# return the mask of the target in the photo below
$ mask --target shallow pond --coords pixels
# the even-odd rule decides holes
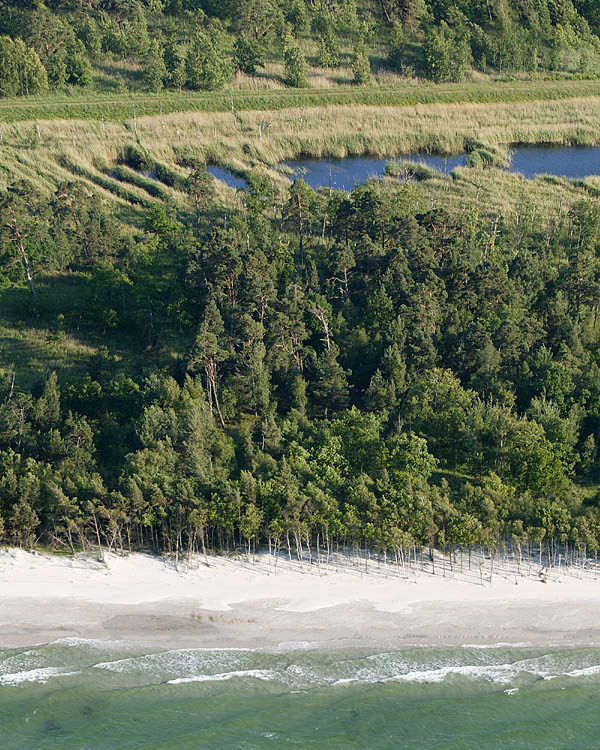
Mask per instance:
[[[519,146],[512,149],[512,160],[508,171],[522,174],[529,179],[541,174],[545,174],[577,179],[592,175],[600,175],[600,147],[569,147]],[[373,177],[384,176],[386,163],[391,159],[379,159],[368,157],[348,157],[344,159],[309,159],[284,162],[284,166],[291,170],[290,179],[303,178],[312,188],[327,187],[349,191]],[[403,161],[411,161],[425,165],[445,174],[450,173],[455,167],[465,165],[466,154],[448,157],[425,154],[408,154],[397,157]],[[220,167],[210,167],[208,171],[231,187],[244,188],[246,183],[243,179]]]
[[[513,148],[512,159],[509,171],[522,174],[527,178],[532,178],[540,174],[547,174],[575,179],[579,179],[593,175],[600,175],[600,146],[592,147],[554,147],[521,146]]]
[[[357,185],[362,184],[372,177],[380,177],[384,175],[386,165],[391,159],[379,159],[367,157],[348,157],[340,160],[316,159],[302,160],[285,162],[285,166],[292,170],[291,180],[302,177],[312,188],[328,187],[350,191]],[[413,154],[399,157],[403,160],[412,161],[423,164],[448,175],[457,166],[462,166],[465,161],[465,155],[446,157],[434,155],[417,155]]]
[[[236,175],[224,168],[216,166],[209,166],[206,171],[217,179],[223,182],[230,187],[237,189],[245,189],[247,184],[245,179]]]

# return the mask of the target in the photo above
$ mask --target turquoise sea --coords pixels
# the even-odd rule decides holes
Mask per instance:
[[[66,639],[33,648],[0,650],[0,749],[5,750],[115,750],[119,748],[169,749],[342,748],[483,750],[500,748],[555,749],[600,749],[600,648],[483,647],[428,647],[399,650],[317,650],[306,644],[287,644],[275,650],[183,649],[160,651],[123,643]]]

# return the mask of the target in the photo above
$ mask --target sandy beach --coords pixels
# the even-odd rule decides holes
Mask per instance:
[[[67,637],[125,640],[167,647],[279,647],[285,645],[396,647],[411,645],[515,644],[600,645],[600,583],[597,572],[583,569],[553,570],[543,578],[532,565],[518,576],[513,563],[497,564],[491,579],[474,558],[471,571],[464,560],[462,573],[457,565],[453,571],[437,569],[436,575],[418,568],[403,571],[371,561],[365,573],[364,564],[318,565],[280,559],[275,570],[274,560],[265,553],[252,559],[214,557],[176,566],[172,560],[141,554],[106,556],[104,563],[93,557],[69,557],[2,549],[0,553],[0,647],[33,645]]]

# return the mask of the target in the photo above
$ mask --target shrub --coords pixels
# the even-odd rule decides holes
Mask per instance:
[[[443,20],[438,27],[430,29],[424,43],[425,65],[427,76],[437,82],[449,81],[456,82],[463,80],[472,63],[472,58],[470,48],[466,39],[456,37]]]
[[[370,65],[367,48],[364,42],[359,42],[356,46],[353,55],[352,64],[352,68],[354,76],[354,82],[359,85],[369,84],[371,77]]]
[[[284,51],[284,59],[285,83],[289,86],[299,88],[303,88],[308,86],[307,75],[308,66],[305,58],[296,42],[288,37]]]

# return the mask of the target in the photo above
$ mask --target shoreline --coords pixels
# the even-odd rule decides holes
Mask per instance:
[[[543,582],[535,567],[518,575],[512,562],[496,563],[493,582],[484,579],[475,554],[471,571],[455,569],[452,578],[418,569],[379,568],[373,559],[367,572],[351,565],[350,557],[339,568],[279,559],[276,573],[273,558],[261,552],[254,562],[223,557],[195,558],[193,566],[176,566],[169,560],[136,552],[126,557],[107,555],[105,565],[83,555],[72,558],[0,548],[0,648],[25,647],[70,637],[122,641],[164,648],[239,648],[324,647],[398,648],[416,646],[471,645],[600,646],[600,583],[597,570],[550,570]]]

